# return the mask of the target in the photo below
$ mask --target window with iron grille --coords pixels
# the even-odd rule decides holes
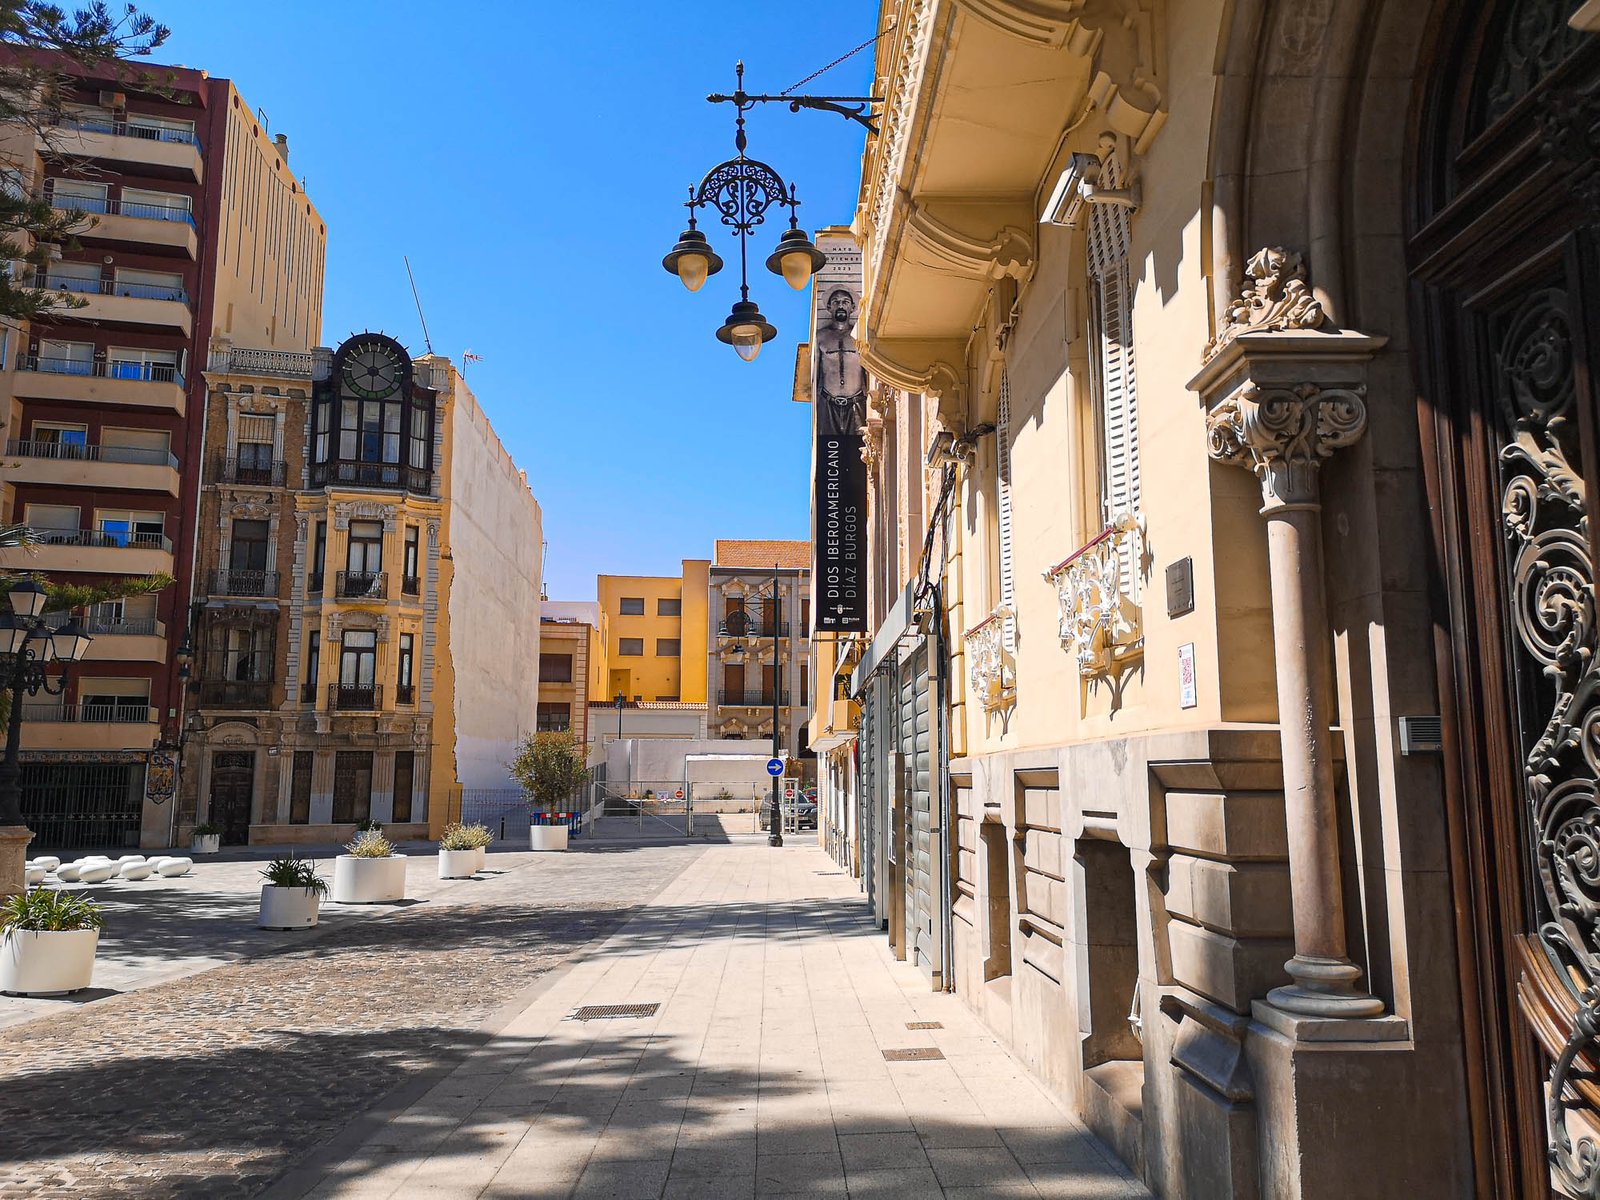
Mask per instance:
[[[315,754],[312,750],[295,751],[293,762],[290,798],[290,822],[296,824],[309,824],[312,781]]]
[[[413,818],[413,812],[415,761],[415,751],[396,751],[394,762],[394,784],[392,820],[396,822],[410,822]]]
[[[537,732],[568,732],[571,728],[571,706],[563,702],[539,702],[537,706]]]
[[[373,754],[369,751],[337,751],[335,757],[332,819],[336,823],[357,823],[368,820],[370,816],[371,786],[373,769]]]

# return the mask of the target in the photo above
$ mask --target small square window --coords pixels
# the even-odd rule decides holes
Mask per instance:
[[[679,657],[681,653],[680,646],[680,639],[672,638],[673,639],[662,638],[656,640],[656,657]]]
[[[619,611],[620,615],[645,615],[645,600],[641,597],[622,597],[620,601]]]
[[[657,600],[657,616],[681,616],[681,599],[675,598],[662,598]]]
[[[644,638],[620,638],[619,643],[618,656],[644,656]]]

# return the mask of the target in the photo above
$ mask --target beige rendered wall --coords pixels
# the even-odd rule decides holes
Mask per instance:
[[[455,779],[466,789],[509,786],[504,763],[512,757],[519,735],[534,728],[538,691],[542,534],[542,514],[522,472],[504,448],[466,383],[452,367],[448,372],[453,386],[447,409],[449,436],[447,551],[455,574],[448,596],[448,647],[454,675]]]
[[[212,334],[252,348],[305,350],[320,340],[326,239],[326,226],[293,172],[232,82],[216,81],[225,88],[227,108],[225,151],[222,161],[207,166],[222,173]]]

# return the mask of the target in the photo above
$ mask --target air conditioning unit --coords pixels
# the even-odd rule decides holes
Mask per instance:
[[[127,101],[126,93],[118,91],[103,90],[99,91],[99,103],[101,107],[113,109],[125,109]]]
[[[1423,753],[1436,753],[1442,750],[1442,717],[1434,715],[1424,716],[1403,716],[1399,718],[1400,745],[1402,756]]]

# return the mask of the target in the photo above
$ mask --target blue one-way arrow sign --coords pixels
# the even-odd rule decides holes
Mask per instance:
[[[777,777],[783,774],[784,764],[782,759],[774,757],[767,761],[766,768],[770,776]]]

